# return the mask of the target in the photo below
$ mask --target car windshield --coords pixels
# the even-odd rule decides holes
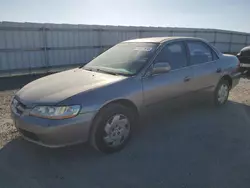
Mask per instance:
[[[94,59],[83,67],[84,69],[93,71],[97,71],[106,72],[112,74],[133,75],[138,73],[144,66],[152,56],[158,45],[159,44],[153,43],[143,43],[124,42],[126,43],[121,43],[111,48]]]

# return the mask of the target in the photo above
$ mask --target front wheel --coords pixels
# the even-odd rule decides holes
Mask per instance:
[[[97,116],[96,120],[94,121],[93,128],[91,136],[91,144],[98,150],[105,153],[112,153],[121,150],[127,143],[132,133],[134,121],[134,116],[131,112],[133,111],[121,105],[117,104],[112,104],[105,107],[101,111]]]
[[[215,105],[220,106],[226,103],[228,99],[230,88],[229,82],[226,80],[221,80],[217,86],[214,93],[214,99]]]

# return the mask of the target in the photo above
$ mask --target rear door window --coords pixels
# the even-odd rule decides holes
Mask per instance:
[[[214,57],[213,57],[214,55],[211,48],[202,42],[198,41],[188,41],[187,44],[189,50],[190,60],[190,65],[195,65],[204,63],[213,61]]]
[[[172,70],[181,68],[187,66],[187,58],[185,46],[183,42],[175,42],[173,43],[167,44],[162,50],[157,57],[155,62],[168,62],[170,65]]]

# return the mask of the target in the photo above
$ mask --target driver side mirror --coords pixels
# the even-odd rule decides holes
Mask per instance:
[[[169,72],[171,69],[171,65],[170,67],[169,63],[165,62],[159,62],[154,64],[152,69],[151,74],[152,75],[160,74]]]

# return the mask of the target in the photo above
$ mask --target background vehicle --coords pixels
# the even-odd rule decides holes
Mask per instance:
[[[250,76],[250,46],[246,46],[248,47],[244,47],[237,55],[238,59],[240,60],[240,64],[241,70],[242,72],[248,74],[246,75]]]
[[[35,81],[27,85],[17,93],[12,103],[12,115],[17,127],[26,139],[39,144],[50,147],[58,147],[88,141],[97,149],[104,152],[114,152],[123,148],[130,138],[136,124],[136,119],[145,112],[158,106],[165,105],[169,102],[178,101],[182,98],[188,99],[205,93],[210,95],[216,105],[222,105],[226,103],[230,91],[239,81],[238,59],[231,55],[224,55],[203,40],[195,38],[165,37],[161,38],[148,38],[131,40],[120,43],[102,54],[83,67],[48,76]]]

